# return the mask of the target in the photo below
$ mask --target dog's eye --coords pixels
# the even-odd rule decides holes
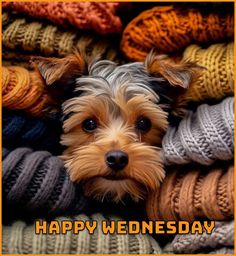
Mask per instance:
[[[136,130],[137,128],[140,132],[144,133],[149,131],[151,127],[151,123],[150,119],[146,118],[147,117],[143,117],[139,119],[138,119],[136,123]]]
[[[83,121],[82,126],[83,130],[87,132],[92,132],[97,128],[97,124],[96,120],[92,119],[87,119]]]

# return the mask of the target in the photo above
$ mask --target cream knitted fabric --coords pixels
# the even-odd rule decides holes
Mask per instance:
[[[179,123],[179,127],[170,127],[163,139],[162,143],[164,159],[166,164],[185,164],[194,161],[204,165],[211,165],[216,159],[223,160],[229,160],[233,158],[234,152],[234,97],[228,97],[220,103],[212,106],[206,104],[200,105],[195,113],[191,113]]]
[[[176,235],[172,243],[173,253],[185,253],[189,254],[199,252],[199,251],[204,252],[204,250],[211,251],[211,253],[233,253],[234,239],[234,221],[227,222],[216,222],[213,230],[211,234],[207,234],[205,231],[203,234],[192,234],[180,235]]]
[[[101,220],[119,220],[117,217],[111,216],[109,218],[105,217],[100,214],[95,214],[90,216],[83,215],[79,215],[73,218],[62,217],[55,219],[59,221],[66,220],[80,220],[84,221],[91,220],[95,220],[99,223],[93,234],[91,234],[86,230],[81,231],[77,234],[75,234],[71,231],[66,234],[46,235],[44,234],[36,235],[34,225],[28,225],[21,221],[14,222],[11,226],[3,226],[3,240],[2,250],[3,254],[160,254],[161,250],[158,244],[151,236],[139,234],[135,235],[129,235],[103,234],[101,226]]]

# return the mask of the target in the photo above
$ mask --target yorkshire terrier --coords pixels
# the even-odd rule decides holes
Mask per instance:
[[[102,200],[106,198],[116,201],[121,201],[128,193],[134,201],[142,200],[148,192],[157,188],[165,175],[160,148],[162,138],[168,126],[168,119],[177,95],[189,86],[198,68],[193,62],[174,62],[164,55],[158,56],[152,51],[143,62],[136,62],[119,66],[108,60],[96,60],[88,65],[82,56],[78,53],[60,59],[52,58],[35,57],[33,61],[44,79],[46,84],[65,100],[62,106],[63,116],[63,134],[60,142],[67,147],[62,156],[72,181],[82,182],[86,195]]]

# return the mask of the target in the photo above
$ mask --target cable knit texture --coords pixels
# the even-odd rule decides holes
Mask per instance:
[[[26,223],[19,221],[13,223],[12,226],[3,226],[3,244],[2,248],[3,254],[160,254],[161,250],[158,244],[151,236],[139,234],[135,235],[119,235],[103,234],[101,224],[103,220],[107,221],[112,220],[116,221],[121,220],[114,216],[105,217],[100,214],[96,214],[89,216],[83,215],[79,215],[72,218],[62,217],[56,219],[57,221],[68,220],[76,220],[89,221],[93,220],[97,221],[97,227],[92,235],[86,229],[75,234],[71,231],[66,234],[48,235],[43,234],[37,235],[35,233],[35,229],[34,225],[27,225]]]
[[[181,121],[178,127],[170,127],[162,140],[162,144],[164,159],[166,164],[185,164],[193,161],[205,165],[211,165],[216,159],[225,160],[229,160],[233,158],[234,154],[234,97],[228,97],[220,103],[212,106],[206,104],[200,105],[195,113],[189,113],[188,116]]]
[[[163,7],[155,7],[149,10],[143,12],[130,22],[124,31],[121,43],[121,48],[123,52],[129,59],[134,60],[142,61],[150,51],[152,48],[156,48],[158,53],[173,53],[182,49],[192,43],[214,43],[224,41],[227,39],[233,39],[234,31],[234,17],[233,12],[222,15],[216,13],[204,14],[201,11],[193,9],[187,9],[175,8],[171,6],[167,6]]]
[[[59,143],[62,130],[62,126],[61,122],[57,121],[45,120],[37,119],[29,117],[22,112],[10,111],[3,108],[2,119],[2,143],[5,148],[12,149],[18,147],[30,147],[36,150],[47,150],[52,153],[59,154],[62,152],[62,148]]]
[[[71,26],[81,29],[93,30],[101,34],[114,33],[121,32],[122,28],[122,23],[120,18],[116,14],[118,10],[122,7],[126,7],[130,4],[124,3],[107,3],[85,2],[34,2],[8,2],[2,4],[3,10],[7,9],[32,16],[32,17],[42,19],[46,19],[51,21],[56,24],[66,27]]]
[[[194,45],[187,47],[183,54],[183,59],[194,62],[207,69],[202,70],[200,75],[190,86],[186,93],[179,98],[179,103],[183,104],[184,102],[195,101],[199,102],[208,99],[221,99],[225,97],[234,95],[234,43],[232,42],[228,44],[217,44],[213,45],[206,49],[202,49],[200,46]]]
[[[18,148],[11,152],[4,148],[3,147],[2,173],[3,201],[14,207],[18,205],[23,210],[37,211],[52,213],[56,213],[61,212],[73,207],[73,209],[83,210],[86,202],[84,198],[80,195],[76,194],[76,188],[69,178],[63,164],[62,160],[46,151],[37,151],[33,152],[31,148]]]
[[[180,220],[193,221],[198,219],[223,220],[229,220],[233,218],[234,206],[234,166],[230,166],[229,168],[219,167],[213,167],[209,170],[202,167],[191,169],[187,168],[184,170],[180,168],[178,169],[172,169],[169,173],[168,171],[160,189],[150,194],[147,200],[147,214],[151,220],[176,220],[176,221]]]
[[[32,21],[32,20],[16,16],[6,12],[3,12],[2,20],[3,24],[2,39],[3,47],[7,48],[8,50],[3,51],[3,58],[12,59],[18,59],[18,52],[14,57],[15,50],[19,50],[22,55],[22,51],[27,52],[32,55],[32,51],[34,55],[40,54],[44,56],[57,56],[62,57],[73,52],[76,48],[77,49],[86,54],[86,57],[94,58],[100,56],[103,58],[115,61],[119,61],[120,56],[117,50],[109,40],[101,39],[101,36],[76,32],[71,30],[63,30],[54,25],[48,25],[47,23]],[[14,50],[14,52],[9,53],[9,49]]]
[[[227,222],[216,222],[213,230],[211,234],[207,234],[205,231],[203,234],[192,234],[180,235],[176,235],[172,242],[173,252],[179,254],[188,254],[197,253],[200,251],[208,250],[206,251],[212,250],[211,254],[212,253],[229,254],[229,253],[233,254],[234,238],[234,221]]]
[[[9,109],[20,110],[24,110],[34,116],[41,116],[44,114],[44,110],[51,104],[53,104],[53,101],[50,96],[46,93],[44,81],[43,80],[38,72],[30,72],[26,69],[22,67],[14,66],[8,67],[2,67],[2,106]]]

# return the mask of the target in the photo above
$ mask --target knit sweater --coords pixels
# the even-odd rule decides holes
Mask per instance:
[[[14,222],[11,226],[3,226],[3,241],[2,250],[3,254],[161,254],[161,249],[156,241],[151,236],[139,234],[131,235],[122,234],[118,235],[104,234],[101,227],[101,221],[106,220],[106,221],[113,220],[117,221],[121,219],[113,216],[105,217],[100,214],[95,214],[90,216],[83,215],[79,215],[72,218],[62,217],[56,219],[57,221],[68,220],[83,220],[81,221],[93,220],[97,221],[97,227],[92,235],[86,230],[81,231],[77,234],[75,234],[71,231],[66,234],[48,235],[43,234],[37,235],[35,233],[35,229],[34,225],[28,225],[21,221]]]
[[[30,148],[18,148],[11,152],[4,148],[3,147],[2,174],[2,182],[3,200],[8,205],[15,207],[20,206],[22,210],[44,212],[51,214],[53,214],[65,211],[69,209],[73,209],[79,211],[83,210],[86,204],[84,197],[76,192],[78,190],[72,182],[67,174],[62,161],[58,157],[52,156],[48,151],[37,151],[33,152]]]
[[[62,148],[59,143],[62,130],[62,124],[58,121],[54,121],[37,119],[29,117],[22,112],[12,111],[7,110],[3,108],[2,117],[2,143],[5,148],[12,149],[18,147],[30,147],[36,150],[46,150],[52,153],[59,154],[62,152]]]
[[[229,220],[233,218],[234,208],[234,166],[226,167],[212,167],[211,169],[203,168],[202,166],[196,167],[176,168],[167,173],[165,178],[159,190],[149,194],[146,206],[147,214],[151,220],[176,220],[176,221],[180,220],[193,221],[199,219],[222,220]]]
[[[77,28],[82,29],[93,30],[101,34],[114,33],[121,32],[122,27],[122,23],[120,18],[116,14],[118,10],[122,7],[126,7],[130,4],[124,3],[111,3],[81,2],[20,2],[6,2],[2,4],[3,10],[9,10],[16,11],[36,18],[49,20],[54,23],[66,27],[73,26]]]
[[[162,141],[162,145],[164,158],[166,164],[185,164],[194,161],[204,165],[211,165],[216,159],[225,160],[229,160],[233,158],[234,154],[234,97],[228,97],[220,103],[212,106],[206,104],[200,105],[195,113],[191,112],[181,121],[178,127],[170,127],[167,132]]]
[[[86,54],[86,58],[92,59],[99,56],[103,58],[118,61],[120,60],[118,49],[116,49],[110,41],[103,39],[99,36],[88,33],[78,32],[74,30],[64,30],[54,25],[50,25],[44,22],[34,21],[24,17],[20,17],[7,12],[3,12],[2,20],[3,24],[2,39],[2,43],[5,48],[3,51],[3,58],[12,59],[17,59],[18,55],[14,57],[14,53],[17,49],[22,55],[22,51],[27,52],[31,55],[33,51],[35,55],[39,54],[45,56],[57,56],[62,57],[73,52],[76,48],[77,49]],[[9,49],[15,50],[9,53]]]
[[[2,67],[2,106],[9,109],[20,110],[24,110],[34,116],[42,116],[44,113],[44,111],[48,106],[53,104],[52,98],[46,93],[44,81],[43,80],[38,72],[30,72],[24,68],[16,66],[9,67]]]
[[[229,221],[227,222],[216,222],[213,230],[211,234],[207,234],[205,231],[203,234],[196,234],[176,235],[172,243],[173,252],[179,254],[190,254],[202,252],[207,251],[211,251],[211,253],[228,254],[233,254],[234,250],[233,251],[234,243],[234,221]]]
[[[178,98],[178,104],[182,104],[186,103],[190,101],[200,101],[212,99],[217,99],[219,100],[227,96],[232,96],[234,93],[234,43],[232,42],[227,44],[219,44],[211,45],[208,49],[203,49],[199,46],[195,45],[192,45],[186,48],[183,54],[183,60],[195,62],[199,65],[206,68],[200,72],[201,73],[197,79],[193,82],[185,93]]]
[[[217,13],[203,14],[200,10],[175,8],[172,6],[159,7],[159,6],[143,12],[131,21],[126,27],[123,33],[121,44],[121,49],[126,57],[132,60],[141,61],[145,58],[152,48],[156,48],[158,53],[173,53],[182,49],[192,43],[206,43],[208,44],[225,41],[227,39],[233,39],[234,31],[234,17],[233,12],[222,14]]]

